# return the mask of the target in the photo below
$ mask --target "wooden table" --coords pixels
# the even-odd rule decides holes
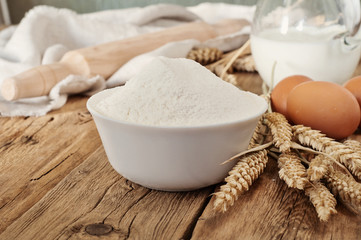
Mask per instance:
[[[212,194],[218,186],[213,186],[195,191],[170,193],[147,189],[129,181],[114,171],[108,161],[92,118],[86,108],[87,97],[75,96],[62,108],[42,117],[30,117],[0,118],[1,137],[0,142],[0,239],[154,239],[344,239],[361,239],[361,220],[339,203],[337,207],[338,214],[333,216],[328,223],[322,223],[318,220],[316,212],[308,199],[301,191],[289,188],[278,177],[276,161],[271,158],[265,171],[248,192],[239,198],[235,205],[226,214],[215,214],[212,210]],[[260,93],[261,80],[257,74],[244,73],[239,75],[239,85],[247,90]],[[361,139],[360,135],[352,135],[353,139]],[[355,74],[361,74],[360,66]]]

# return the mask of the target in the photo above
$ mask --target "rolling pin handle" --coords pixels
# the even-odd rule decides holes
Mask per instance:
[[[22,98],[34,97],[46,95],[50,92],[51,88],[58,82],[66,77],[72,73],[67,66],[67,65],[59,63],[44,65],[36,67],[12,77],[4,80],[1,87],[1,93],[3,98],[9,101],[13,101]]]
[[[1,93],[4,99],[11,101],[17,99],[18,99],[19,93],[19,91],[16,83],[16,79],[12,77],[4,80],[1,87]]]

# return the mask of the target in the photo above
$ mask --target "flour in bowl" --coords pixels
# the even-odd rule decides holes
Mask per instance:
[[[107,94],[94,107],[101,114],[114,119],[138,124],[156,126],[200,126],[227,123],[237,121],[254,116],[264,108],[264,102],[260,102],[253,93],[242,91],[236,87],[229,83],[225,82],[201,65],[192,60],[181,58],[173,59],[175,58],[158,57],[156,58],[123,86],[107,90]]]

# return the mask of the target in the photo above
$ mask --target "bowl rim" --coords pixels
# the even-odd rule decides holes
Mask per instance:
[[[228,122],[211,124],[204,125],[186,126],[161,126],[142,124],[136,123],[120,120],[106,116],[100,113],[94,108],[93,108],[91,103],[97,95],[101,94],[105,91],[110,89],[105,89],[93,95],[87,100],[86,105],[87,108],[91,114],[103,119],[116,123],[121,124],[126,126],[139,127],[150,129],[178,130],[195,129],[202,129],[217,128],[235,125],[245,122],[249,122],[258,118],[268,110],[268,104],[265,99],[254,93],[248,91],[246,92],[251,94],[260,101],[259,102],[263,101],[263,106],[259,104],[261,108],[256,114],[240,119],[242,120],[237,120]]]

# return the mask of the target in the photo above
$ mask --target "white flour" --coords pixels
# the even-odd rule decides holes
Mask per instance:
[[[176,59],[161,57],[154,60],[123,86],[107,90],[109,94],[95,105],[95,109],[100,113],[111,118],[123,121],[145,125],[160,126],[198,126],[225,123],[236,121],[252,116],[259,111],[259,107],[254,99],[254,94],[240,90],[231,84],[223,81],[201,65],[191,60],[180,58]]]

